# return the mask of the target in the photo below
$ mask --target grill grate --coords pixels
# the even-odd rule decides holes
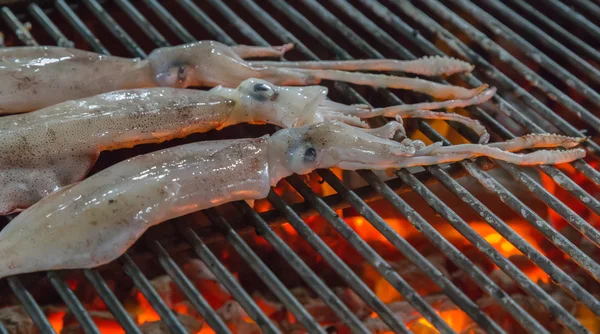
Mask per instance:
[[[233,46],[239,37],[261,46],[271,43],[255,30],[267,28],[274,44],[291,42],[305,59],[317,60],[319,53],[311,39],[333,52],[338,59],[352,59],[348,48],[359,50],[369,58],[383,58],[383,50],[375,49],[355,27],[364,27],[374,44],[386,45],[396,58],[415,59],[414,51],[431,55],[443,55],[442,51],[419,33],[418,29],[435,36],[451,50],[476,65],[479,72],[499,85],[499,94],[492,99],[496,107],[526,131],[540,133],[558,130],[573,136],[584,135],[570,120],[582,121],[596,135],[600,130],[600,120],[586,106],[600,106],[600,96],[594,88],[600,81],[600,71],[584,59],[599,60],[598,52],[587,43],[563,29],[542,13],[519,1],[474,3],[466,0],[451,0],[450,6],[434,0],[420,2],[360,0],[355,1],[333,0],[326,4],[311,0],[292,2],[273,0],[267,2],[210,0],[201,4],[188,0],[174,0],[178,9],[185,11],[214,39]],[[482,158],[479,162],[465,161],[446,169],[433,165],[415,176],[404,169],[397,173],[399,179],[385,182],[368,170],[357,173],[368,183],[367,187],[351,190],[330,171],[319,171],[320,176],[338,193],[321,199],[298,177],[292,176],[287,181],[307,202],[290,206],[272,190],[268,198],[276,211],[259,214],[242,201],[233,206],[247,217],[256,233],[263,237],[293,268],[305,282],[353,332],[367,332],[363,323],[268,225],[288,221],[297,231],[394,332],[410,332],[393,313],[301,218],[318,213],[332,226],[417,310],[442,333],[453,331],[424,299],[333,211],[351,206],[379,231],[387,240],[430,278],[460,308],[488,333],[503,333],[502,328],[494,322],[462,291],[385,222],[366,202],[378,198],[385,199],[528,331],[545,334],[549,332],[397,194],[401,191],[413,191],[572,332],[585,332],[583,325],[509,260],[496,250],[447,205],[423,185],[431,181],[442,184],[476,212],[501,235],[596,315],[600,315],[600,302],[560,268],[531,245],[452,177],[467,173],[525,219],[559,249],[570,257],[595,280],[600,281],[600,266],[485,171],[494,164]],[[285,286],[239,235],[249,230],[235,228],[214,209],[204,211],[212,223],[299,322],[310,332],[323,331]],[[275,326],[207,246],[210,239],[178,223],[179,232],[200,258],[264,332],[278,332]],[[182,43],[197,40],[158,0],[147,0],[135,5],[127,0],[114,0],[119,9],[158,47],[169,45],[168,39],[137,9],[145,5]],[[600,233],[582,218],[518,167],[503,163],[496,163],[593,243],[600,247]],[[159,263],[196,309],[216,332],[228,333],[229,329],[178,267],[159,241],[153,240],[150,246]],[[173,333],[185,333],[185,329],[129,255],[125,254],[118,262]],[[104,7],[110,4],[93,0],[83,0],[84,6],[122,45],[131,56],[144,57],[147,53]],[[463,18],[465,12],[497,37],[504,38],[514,47],[530,55],[529,59],[552,73],[559,84],[577,90],[585,99],[584,105],[563,92],[554,81],[545,79]],[[97,270],[83,270],[86,276],[121,326],[129,333],[141,333]],[[100,332],[88,313],[58,272],[49,272],[46,276],[86,332]],[[108,50],[78,15],[83,8],[72,7],[63,0],[56,0],[55,9],[95,52],[110,54]],[[553,0],[548,3],[553,14],[559,13],[597,40],[599,28],[576,11],[598,12],[598,6],[585,0],[578,0],[575,9]],[[600,202],[556,167],[537,167],[594,213],[600,216]],[[16,276],[8,279],[10,287],[40,330],[54,332],[40,307]],[[73,45],[48,15],[49,10],[32,3],[27,10],[34,26],[40,25],[59,46]],[[521,87],[504,67],[497,67],[439,23],[440,19],[465,35],[479,48],[519,73],[542,94],[533,94]],[[7,27],[24,45],[37,45],[37,41],[19,18],[6,6],[0,14]],[[514,138],[516,134],[480,107],[471,107],[467,110],[501,138]],[[517,8],[540,21],[576,46],[573,51],[519,14]],[[334,91],[351,103],[368,103],[357,91],[345,84],[336,84]],[[593,183],[600,186],[600,173],[583,160],[570,164]],[[449,142],[426,122],[418,121],[418,128],[433,141]],[[403,103],[396,95],[379,89],[376,94],[389,103]],[[383,24],[410,42],[411,50],[401,44],[384,29]],[[565,119],[550,109],[547,100],[560,104],[569,116]],[[599,156],[600,146],[589,140],[585,145],[593,159]],[[466,74],[458,77],[473,86],[483,83],[474,74]],[[214,11],[228,23],[220,26],[203,9]],[[476,137],[459,125],[449,124],[473,142]],[[542,51],[519,34],[543,40]],[[562,62],[585,74],[587,82],[563,66]],[[254,28],[242,18],[248,15],[264,26]],[[332,32],[345,38],[337,43],[328,34]],[[512,28],[500,23],[498,16],[506,17]],[[236,29],[235,40],[225,30]],[[409,17],[416,25],[411,25],[400,17]],[[508,101],[504,94],[519,97]],[[319,20],[308,20],[307,14],[313,15]]]

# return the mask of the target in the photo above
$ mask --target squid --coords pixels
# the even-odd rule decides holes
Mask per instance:
[[[401,168],[451,162],[479,156],[486,156],[521,165],[552,164],[567,162],[584,157],[585,150],[574,147],[586,138],[573,138],[556,135],[531,135],[489,145],[469,144],[443,147],[439,143],[426,146],[420,141],[405,140],[401,143],[390,139],[403,126],[394,120],[377,129],[363,129],[337,121],[328,121],[294,128],[282,129],[273,134],[257,138],[199,142],[179,146],[135,157],[116,164],[80,182],[60,189],[35,204],[12,220],[0,233],[0,277],[39,271],[96,267],[114,260],[125,252],[149,227],[180,216],[233,201],[266,198],[271,187],[287,176],[294,174],[306,174],[316,169],[336,167],[348,170]],[[512,151],[533,148],[548,148],[558,146],[570,149],[562,151],[537,150],[531,153],[519,154]]]
[[[277,86],[261,79],[246,79],[235,89],[218,86],[209,91],[174,88],[148,88],[116,91],[78,100],[65,102],[30,113],[0,117],[0,185],[3,190],[0,194],[0,213],[6,214],[24,209],[59,188],[83,179],[97,159],[101,151],[132,147],[139,144],[156,143],[241,123],[268,123],[287,128],[333,120],[341,121],[353,126],[366,127],[363,119],[379,116],[402,117],[439,118],[458,121],[472,128],[486,141],[489,137],[483,126],[476,121],[460,115],[430,111],[434,109],[458,107],[481,103],[493,96],[495,89],[489,89],[470,99],[432,102],[373,109],[360,105],[349,106],[327,100],[327,88],[322,86],[295,87]]]
[[[388,60],[329,61],[307,62],[246,62],[244,58],[269,57],[279,57],[292,48],[292,44],[272,47],[242,46],[229,46],[213,41],[202,41],[185,45],[159,48],[150,53],[145,59],[109,56],[81,50],[59,47],[16,47],[0,49],[0,114],[13,114],[33,111],[66,101],[88,97],[117,90],[156,87],[184,88],[192,86],[215,87],[220,85],[231,88],[237,87],[244,79],[259,78],[278,85],[315,85],[324,80],[336,80],[355,84],[411,90],[421,92],[443,100],[472,98],[486,89],[487,85],[471,89],[432,82],[424,79],[351,72],[361,70],[384,71],[396,71],[431,76],[471,71],[474,66],[463,61],[445,57],[431,57],[408,61]]]

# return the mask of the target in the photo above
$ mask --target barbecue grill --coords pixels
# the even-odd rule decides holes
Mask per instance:
[[[145,260],[156,261],[215,333],[226,333],[231,331],[172,257],[180,250],[189,247],[264,333],[281,331],[226,266],[213,245],[223,243],[229,244],[306,332],[334,331],[336,327],[323,327],[283,282],[280,272],[255,252],[248,235],[264,240],[283,259],[351,332],[368,332],[366,325],[332,288],[274,229],[287,221],[296,232],[367,306],[392,332],[409,333],[410,329],[305,220],[317,216],[328,224],[432,326],[442,333],[455,332],[446,319],[370,244],[337,213],[348,207],[379,231],[388,242],[427,277],[484,332],[501,333],[506,330],[438,267],[389,225],[379,211],[367,203],[384,201],[418,230],[473,283],[528,332],[549,333],[548,328],[424,217],[420,208],[411,206],[401,195],[412,191],[479,251],[568,330],[579,333],[588,331],[581,320],[472,228],[459,212],[425,185],[440,184],[548,276],[556,284],[595,315],[600,317],[600,302],[589,286],[585,286],[533,245],[455,178],[466,175],[512,210],[588,275],[592,285],[600,282],[600,266],[590,255],[507,188],[489,169],[499,167],[554,214],[564,220],[595,249],[600,245],[600,233],[587,217],[600,217],[600,201],[581,185],[600,186],[598,169],[600,120],[594,110],[600,106],[600,51],[600,28],[594,22],[600,13],[600,4],[590,0],[566,2],[547,0],[543,6],[518,0],[507,1],[431,0],[418,1],[366,0],[297,1],[213,0],[131,1],[127,0],[69,2],[61,0],[2,7],[0,46],[51,44],[83,48],[106,54],[142,58],[153,48],[210,38],[231,45],[238,43],[260,45],[296,44],[291,56],[310,61],[325,57],[350,60],[354,57],[411,59],[425,55],[454,55],[477,65],[473,73],[458,76],[457,80],[475,87],[487,82],[499,88],[497,95],[486,106],[466,108],[470,115],[485,124],[497,141],[528,133],[558,132],[572,136],[591,136],[584,144],[590,158],[569,163],[577,178],[554,166],[535,167],[585,210],[586,217],[534,179],[527,169],[485,159],[470,160],[448,166],[433,166],[416,171],[400,170],[393,179],[385,181],[370,170],[357,172],[365,186],[353,189],[329,169],[317,173],[335,192],[321,197],[302,179],[295,175],[285,180],[304,200],[290,204],[281,193],[272,190],[267,199],[273,209],[260,213],[244,202],[233,203],[236,212],[225,214],[219,209],[205,210],[202,215],[209,222],[201,226],[187,224],[189,216],[162,225],[168,226],[170,233],[153,233],[153,228],[134,248],[109,268],[124,271],[172,334],[188,332],[174,312],[160,296],[140,267]],[[118,323],[128,334],[142,332],[105,280],[103,269],[83,270],[83,274]],[[336,83],[331,85],[334,98],[346,103],[399,104],[415,95]],[[39,331],[47,334],[55,331],[32,292],[31,279],[27,276],[8,277],[6,293],[14,294]],[[98,325],[60,272],[43,273],[85,333],[100,333]],[[409,123],[429,140],[451,144],[435,127],[424,121]],[[448,122],[450,127],[474,143],[478,136],[458,124]],[[0,333],[7,332],[0,322]]]

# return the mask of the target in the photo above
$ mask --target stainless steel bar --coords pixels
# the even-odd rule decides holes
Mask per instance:
[[[311,333],[326,333],[314,318],[308,312],[258,256],[248,245],[235,231],[229,224],[226,219],[219,215],[215,208],[203,210],[212,223],[218,225],[229,242],[236,251],[244,260],[280,301],[294,316],[297,321],[307,330]]]
[[[100,42],[83,22],[64,0],[56,0],[55,4],[58,11],[62,14],[73,27],[86,41],[94,51],[100,53],[109,55],[110,53],[106,47]]]
[[[379,316],[394,332],[401,333],[410,333],[406,326],[397,319],[392,312],[366,285],[325,243],[297,214],[293,209],[278,196],[272,189],[267,197],[273,207],[283,213],[287,220],[292,225],[299,235],[307,241],[339,275]]]
[[[582,15],[568,6],[556,0],[548,0],[546,5],[552,8],[557,14],[566,18],[573,23],[577,25],[587,31],[590,35],[598,41],[600,40],[600,27],[586,18],[586,17]]]
[[[136,325],[131,317],[108,286],[100,274],[94,269],[84,269],[83,272],[86,277],[94,287],[105,304],[115,318],[127,333],[134,333],[141,334],[140,328]]]
[[[12,29],[19,40],[27,46],[37,46],[38,44],[34,39],[27,28],[23,25],[20,21],[8,7],[1,7],[0,14],[8,26]]]
[[[233,276],[224,266],[206,245],[191,228],[179,228],[180,233],[192,246],[195,252],[200,258],[204,262],[219,281],[229,292],[240,305],[264,332],[269,333],[278,333],[280,332],[248,294],[240,285]]]
[[[57,272],[48,272],[47,276],[54,287],[69,309],[79,323],[82,329],[87,333],[93,333],[100,334],[100,332],[88,313],[70,288],[58,274]]]
[[[482,24],[487,27],[497,35],[508,40],[523,51],[531,59],[542,67],[546,69],[568,86],[576,90],[597,106],[600,106],[600,94],[586,84],[575,75],[571,73],[526,40],[488,13],[470,1],[464,0],[450,0],[456,5],[474,17]],[[494,1],[490,1],[485,3],[494,9],[494,11],[508,15],[511,22],[516,22],[526,28],[537,34],[539,40],[544,40],[543,43],[548,44],[550,48],[557,52],[564,54],[565,61],[585,72],[585,75],[597,83],[600,82],[600,72],[595,68],[576,55],[539,29],[525,20],[520,19],[519,15],[509,15],[511,11],[501,3]],[[594,114],[588,111],[587,114],[575,114],[595,130],[600,131],[600,119]],[[587,110],[576,103],[572,105],[579,109]],[[516,57],[511,57],[510,63],[517,63],[511,59]],[[530,80],[525,76],[528,81],[533,81],[538,78]],[[570,97],[563,93],[564,97],[559,98]],[[535,73],[535,71],[528,71]]]
[[[551,29],[553,33],[561,37],[564,42],[573,46],[586,57],[591,58],[594,62],[600,63],[600,52],[582,40],[577,35],[573,34],[550,18],[543,14],[543,12],[536,9],[526,2],[519,0],[509,0],[512,5],[517,7],[524,12],[538,20]],[[583,3],[589,3],[585,0],[577,0]],[[597,13],[598,17],[600,17],[600,13]]]
[[[146,53],[116,21],[112,17],[96,0],[83,0],[83,2],[92,12],[98,19],[116,38],[120,40],[127,50],[131,53],[139,57],[145,57]]]
[[[129,0],[114,0],[117,4],[132,20],[158,47],[168,46],[169,44],[162,34],[139,12],[135,6],[133,6]]]
[[[176,0],[202,27],[208,31],[211,36],[215,36],[216,40],[220,42],[231,46],[234,42],[232,38],[203,11],[191,0]]]
[[[44,29],[54,40],[57,46],[61,47],[74,48],[74,43],[67,38],[50,19],[39,6],[35,3],[31,3],[28,7],[30,13],[40,24]]]
[[[600,17],[600,6],[594,3],[589,0],[571,0],[571,2],[574,2],[577,6],[581,8],[581,10],[588,14],[593,16],[594,17]]]
[[[416,32],[411,28],[409,28],[395,16],[387,15],[384,18],[388,18],[395,28],[406,37],[410,38],[414,36],[420,36],[415,41],[416,44],[421,46],[431,53],[441,55],[440,50],[424,39]],[[434,21],[428,18],[414,7],[404,5],[411,5],[407,2],[403,2],[401,8],[406,10],[411,16],[417,20],[422,20],[422,24],[427,28],[436,29],[439,35],[450,35],[447,31],[438,29],[444,29]],[[572,180],[552,166],[541,166],[539,168],[546,172],[553,171],[558,175],[563,175],[560,179],[563,187],[574,194],[578,198],[587,198],[591,196],[581,196],[581,191],[585,192]],[[479,119],[485,120],[487,124],[493,125],[494,130],[506,138],[514,138],[513,134],[504,128],[497,125],[495,120],[491,123],[489,117],[486,113],[480,112],[479,108],[469,108]],[[573,163],[574,167],[581,171],[591,180],[595,182],[600,180],[598,172],[582,160]],[[511,107],[511,109],[506,112],[514,118],[521,113],[497,95],[494,99],[501,108]],[[447,43],[452,47],[459,45],[463,49],[468,48],[452,35],[453,39]],[[529,119],[523,118],[527,121],[526,125],[532,132],[542,132]],[[362,0],[373,5],[372,8],[378,14],[385,14],[379,6],[371,0]],[[593,198],[589,198],[594,207],[600,205],[598,201]],[[473,83],[480,83],[477,79],[470,75],[466,77],[477,81]],[[485,64],[497,72],[489,63]],[[579,197],[574,193],[579,191]],[[385,40],[391,43],[394,41]],[[553,113],[549,108],[548,112]],[[542,108],[547,108],[542,104]]]
[[[10,287],[15,294],[18,299],[39,330],[45,333],[56,333],[46,317],[40,307],[30,294],[24,287],[18,277],[14,276],[6,278]]]
[[[161,298],[144,275],[139,268],[127,253],[126,253],[118,259],[127,275],[131,278],[135,286],[145,297],[154,310],[157,312],[160,317],[162,322],[164,322],[171,332],[175,334],[187,334],[187,332],[181,323]]]
[[[261,236],[270,243],[278,254],[289,263],[289,264],[298,274],[303,280],[336,314],[339,320],[348,326],[353,333],[366,333],[368,331],[364,325],[357,317],[331,290],[319,277],[276,233],[272,231],[268,224],[245,202],[235,202],[234,205],[238,210],[250,218],[255,228],[257,234]]]
[[[532,281],[514,264],[506,258],[473,229],[458,215],[406,170],[402,170],[397,173],[401,179],[408,184],[439,214],[443,217],[470,242],[481,251],[495,264],[524,289],[527,293],[535,298],[541,303],[563,323],[566,327],[575,332],[585,332],[586,328],[574,317],[550,296],[546,294],[542,288]],[[512,314],[516,320],[520,322],[526,329],[534,333],[547,332],[547,330],[530,316],[524,319],[519,315]],[[463,270],[468,271],[468,267],[464,267]],[[437,167],[430,167],[430,171]]]
[[[421,3],[425,5],[433,12],[442,19],[452,24],[460,29],[465,33],[475,42],[485,50],[498,57],[503,62],[508,64],[521,73],[526,80],[533,86],[544,92],[549,98],[566,107],[576,116],[584,120],[596,131],[600,131],[600,119],[575,101],[566,94],[551,84],[512,55],[462,18],[440,2],[432,0],[423,0]],[[494,22],[494,19],[485,13],[479,14],[486,16],[486,20],[479,20],[483,24],[487,24],[488,20]],[[462,2],[456,2],[460,5],[469,5]],[[471,8],[471,6],[465,8]]]
[[[226,325],[221,318],[212,308],[205,299],[198,291],[193,284],[185,275],[175,262],[169,255],[158,240],[154,240],[150,246],[155,254],[157,255],[158,261],[163,268],[172,279],[194,307],[202,316],[216,333],[231,333],[230,329]]]
[[[561,56],[563,62],[568,63],[596,83],[600,83],[600,70],[593,66],[538,27],[514,11],[504,4],[496,0],[486,2],[485,5],[491,7],[495,16],[501,15],[524,31],[532,35],[538,41],[546,47]],[[491,23],[500,30],[493,30],[497,35],[507,39],[524,51],[531,59],[554,74],[560,74],[564,83],[573,88],[590,99],[596,101],[600,101],[600,94],[586,84],[575,75],[566,69],[518,34],[496,19]],[[478,14],[481,10],[476,10]]]
[[[386,260],[382,257],[370,246],[331,208],[319,197],[317,197],[310,187],[303,182],[299,177],[294,175],[286,179],[300,194],[303,198],[316,208],[318,213],[329,222],[366,261],[376,269],[378,273],[388,281],[404,298],[408,302],[426,319],[441,332],[448,333],[455,332],[450,327],[422,297],[388,264]]]
[[[185,43],[190,43],[196,41],[195,37],[179,23],[179,21],[174,18],[171,13],[161,5],[158,1],[154,0],[144,0],[143,2],[151,9],[152,9],[159,18]]]

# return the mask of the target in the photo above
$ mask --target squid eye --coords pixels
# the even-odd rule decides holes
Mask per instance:
[[[306,149],[304,153],[304,161],[307,162],[313,162],[316,160],[317,154],[316,150],[312,147],[310,147]]]
[[[288,165],[289,169],[295,173],[300,174],[304,174],[314,169],[317,158],[317,151],[310,142],[305,142],[296,146],[289,151]]]
[[[257,83],[253,85],[252,92],[252,97],[258,101],[262,101],[269,100],[273,101],[277,98],[278,94],[270,85],[263,83]]]
[[[177,76],[178,80],[180,83],[184,83],[186,81],[187,75],[187,70],[185,66],[179,66],[177,70]]]

